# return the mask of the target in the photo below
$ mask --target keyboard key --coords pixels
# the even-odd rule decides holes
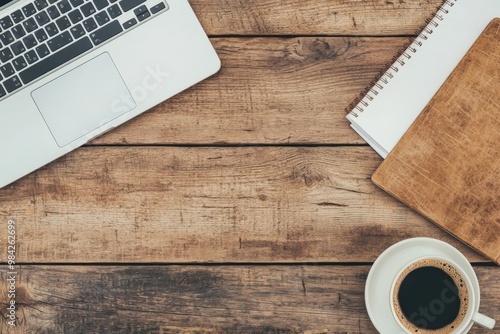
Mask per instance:
[[[0,98],[4,97],[6,94],[7,94],[5,90],[2,86],[1,84],[0,86]]]
[[[69,27],[71,24],[67,16],[64,16],[56,20],[56,23],[60,31],[62,31]]]
[[[4,63],[8,61],[13,58],[13,55],[10,49],[9,48],[5,48],[5,49],[0,50],[0,60],[3,64]]]
[[[47,12],[51,19],[55,19],[60,16],[59,10],[58,10],[56,6],[55,7],[54,5],[47,8]]]
[[[34,80],[47,73],[70,60],[87,51],[92,48],[92,44],[88,38],[85,37],[78,40],[74,43],[64,48],[44,59],[38,62],[27,68],[21,72],[19,74],[23,83],[26,84]]]
[[[34,50],[30,50],[24,55],[28,64],[31,64],[35,62],[39,59],[35,51]]]
[[[150,12],[149,11],[145,5],[142,5],[134,10],[134,13],[139,21],[139,22],[142,21],[150,16]]]
[[[152,14],[155,14],[162,10],[166,7],[164,2],[162,2],[152,7],[150,10]]]
[[[22,10],[25,16],[28,17],[36,13],[36,10],[34,5],[30,3],[22,8]]]
[[[97,25],[94,19],[93,18],[89,18],[84,21],[83,20],[83,24],[87,32],[89,32],[95,30],[97,27]]]
[[[87,2],[89,3],[86,3],[82,6],[80,8],[84,16],[87,17],[95,13],[97,11],[91,2]]]
[[[21,24],[17,24],[19,25],[14,26],[11,30],[15,38],[18,39],[26,35],[26,33],[24,29]]]
[[[38,42],[42,42],[48,39],[48,37],[44,29],[38,29],[34,34],[38,41]]]
[[[19,71],[26,67],[27,66],[27,62],[25,60],[23,56],[21,56],[19,57],[14,59],[12,62],[13,65],[16,70]]]
[[[30,18],[23,22],[23,26],[25,29],[27,33],[31,32],[38,28],[38,26],[34,19],[32,18]]]
[[[16,76],[13,77],[8,79],[4,81],[4,85],[8,93],[11,93],[22,86],[22,84],[18,77]]]
[[[34,2],[35,6],[39,11],[47,7],[48,5],[47,1],[45,0],[35,0]]]
[[[84,0],[70,0],[70,2],[72,5],[72,6],[76,8],[77,7],[83,4],[84,2]]]
[[[48,48],[45,44],[42,44],[35,49],[39,57],[39,58],[43,58],[47,56],[50,52]]]
[[[7,46],[8,45],[14,41],[14,38],[11,32],[9,31],[3,32],[5,33],[0,34],[0,40],[3,44],[3,45]]]
[[[83,20],[83,16],[80,11],[79,9],[76,9],[74,10],[68,14],[68,16],[72,23],[75,24]]]
[[[34,35],[32,34],[31,34],[27,36],[22,40],[27,49],[31,49],[32,48],[38,44],[36,39]]]
[[[110,21],[109,17],[105,11],[101,11],[103,12],[100,12],[94,16],[97,23],[101,26],[105,24]]]
[[[68,31],[62,33],[57,35],[53,38],[48,41],[47,44],[51,51],[53,52],[58,50],[73,41],[73,39]]]
[[[104,26],[90,34],[90,37],[93,42],[96,46],[102,43],[123,31],[123,29],[120,24],[117,20],[115,20],[110,23]]]
[[[134,18],[131,19],[127,21],[123,24],[124,29],[127,29],[133,26],[137,23],[137,20]]]
[[[56,4],[61,13],[63,14],[67,12],[71,9],[71,6],[67,0],[63,0],[61,1],[60,1]]]
[[[81,24],[78,24],[74,26],[70,29],[72,35],[74,39],[77,39],[82,36],[85,35],[85,31]]]
[[[6,79],[15,73],[14,69],[10,63],[7,63],[0,67],[0,71],[3,75]]]
[[[147,0],[121,0],[119,3],[123,11],[126,12],[141,4],[145,2]]]
[[[107,9],[109,16],[113,19],[117,17],[122,14],[122,12],[117,4],[113,5],[111,7]]]
[[[13,24],[13,23],[10,17],[8,16],[7,16],[0,19],[0,27],[4,29],[6,29],[10,28]]]
[[[100,10],[108,6],[108,1],[106,0],[93,0],[93,2],[97,10]]]
[[[50,37],[53,36],[59,32],[55,24],[55,23],[51,22],[53,23],[48,24],[45,28],[45,29],[47,33]]]
[[[16,41],[11,45],[11,49],[14,55],[18,55],[26,51],[26,49],[21,41]]]
[[[38,13],[35,15],[35,19],[40,27],[44,25],[50,21],[50,19],[48,15],[45,11]]]
[[[11,17],[14,23],[18,23],[24,20],[24,16],[21,11],[22,10],[15,10],[11,15]]]
[[[0,19],[0,98],[2,88],[7,94],[55,69],[70,60],[101,44],[142,21],[168,7],[164,2],[157,0],[157,4],[149,8],[145,4],[146,0],[35,0],[30,3],[26,3],[22,8]],[[125,12],[133,11],[135,17],[131,17],[122,25],[115,19]],[[1,49],[2,44],[10,46]]]

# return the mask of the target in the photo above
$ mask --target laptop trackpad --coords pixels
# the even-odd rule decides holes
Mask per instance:
[[[33,91],[31,95],[58,145],[62,147],[81,137],[85,136],[100,127],[106,130],[105,125],[112,120],[128,112],[136,107],[134,100],[119,73],[109,54],[104,53],[55,79],[41,87]]]

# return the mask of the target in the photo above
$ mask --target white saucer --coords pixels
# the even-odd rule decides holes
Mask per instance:
[[[477,277],[472,267],[469,262],[462,253],[452,246],[439,240],[428,238],[412,238],[397,243],[387,249],[377,258],[372,267],[367,278],[365,289],[365,302],[369,316],[373,324],[378,331],[383,334],[399,334],[403,332],[398,325],[392,314],[390,300],[390,290],[393,282],[397,274],[406,264],[415,259],[426,256],[436,256],[449,259],[461,267],[468,276],[474,288],[475,295],[479,296],[480,293],[477,282]],[[467,327],[466,331],[472,327],[473,323],[471,320],[471,324]],[[479,298],[476,298],[476,304],[479,304]],[[479,305],[475,305],[477,310]]]

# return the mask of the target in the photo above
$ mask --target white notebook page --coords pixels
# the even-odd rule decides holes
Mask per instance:
[[[442,19],[434,18],[438,24],[437,28],[430,24],[428,28],[433,30],[432,34],[422,33],[428,36],[427,40],[418,38],[422,45],[411,44],[411,48],[416,49],[415,53],[407,51],[411,58],[400,57],[406,64],[393,63],[400,71],[388,70],[392,78],[385,77],[387,84],[382,81],[378,83],[383,89],[376,87],[372,88],[379,94],[368,93],[373,97],[372,101],[366,96],[359,105],[347,116],[353,127],[381,156],[385,158],[440,87],[484,29],[493,18],[500,17],[500,0],[457,0],[448,2],[455,5],[444,4],[442,8],[448,10],[448,13],[438,12]]]

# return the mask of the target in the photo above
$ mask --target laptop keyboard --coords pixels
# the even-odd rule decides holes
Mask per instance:
[[[168,10],[168,5],[162,0],[36,0],[7,15],[0,15],[0,99],[5,97],[69,61],[142,23],[147,19],[163,11]]]

